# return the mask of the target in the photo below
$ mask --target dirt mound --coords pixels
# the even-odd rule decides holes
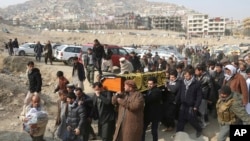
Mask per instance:
[[[20,56],[9,56],[3,59],[3,68],[1,69],[9,70],[11,72],[25,72],[26,70],[27,62],[32,60],[29,58],[24,57]]]

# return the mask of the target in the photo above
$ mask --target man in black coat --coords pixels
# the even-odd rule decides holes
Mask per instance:
[[[93,138],[96,138],[96,136],[93,129],[91,125],[92,119],[91,114],[93,107],[93,102],[91,97],[84,93],[82,89],[81,88],[77,88],[73,91],[75,91],[76,99],[76,103],[78,103],[78,105],[82,105],[85,109],[86,111],[86,115],[87,121],[85,123],[84,128],[83,126],[84,131],[82,132],[81,133],[83,137],[83,141],[88,140],[89,138],[89,134],[92,134]]]
[[[93,97],[93,103],[94,107],[93,110],[98,119],[98,132],[100,136],[101,136],[103,141],[111,141],[113,140],[113,136],[115,129],[115,114],[114,107],[111,101],[112,97],[112,93],[103,89],[102,83],[98,82],[95,82],[93,86],[94,92],[95,90],[95,94]]]
[[[27,106],[29,104],[30,104],[32,96],[35,95],[36,95],[40,94],[42,85],[42,81],[41,74],[39,69],[34,67],[34,63],[33,61],[29,61],[27,64],[28,70],[28,75],[29,87],[29,91],[24,101],[24,105]]]
[[[184,80],[182,80],[179,90],[179,91],[176,97],[176,103],[180,103],[181,104],[179,114],[179,118],[178,120],[176,132],[183,131],[184,131],[184,128],[187,121],[196,129],[196,137],[198,137],[201,135],[202,129],[200,126],[197,116],[198,110],[201,103],[202,97],[202,93],[201,86],[200,82],[197,81],[194,76],[194,69],[192,68],[187,68],[184,72]]]
[[[19,46],[17,38],[15,38],[13,42],[13,47],[14,55],[19,55],[17,54]]]
[[[41,57],[43,52],[43,47],[40,43],[40,42],[39,40],[35,46],[34,51],[36,54],[36,58],[35,56],[37,62],[38,60],[40,62],[41,61]]]
[[[8,51],[10,56],[12,56],[14,52],[13,47],[13,43],[11,38],[8,43]]]
[[[205,128],[207,125],[205,118],[208,113],[208,108],[207,110],[208,105],[208,101],[211,101],[210,97],[213,95],[214,95],[214,87],[213,82],[209,74],[206,70],[206,66],[201,64],[200,64],[196,66],[195,71],[195,78],[200,82],[202,91],[202,100],[199,109],[200,114],[201,112],[201,122],[202,128]]]
[[[76,101],[76,96],[73,92],[69,92],[67,96],[67,100],[68,106],[66,112],[67,117],[66,121],[67,129],[67,141],[83,141],[83,137],[81,135],[85,127],[85,126],[87,119],[86,114],[86,110],[83,105],[78,105],[78,103]]]
[[[140,72],[141,68],[141,63],[139,57],[138,58],[133,50],[130,54],[129,60],[133,66],[134,70],[133,72],[135,73],[136,72]]]
[[[157,87],[157,79],[154,77],[150,77],[148,80],[148,86],[149,90],[147,92],[144,96],[145,100],[144,115],[144,127],[142,141],[145,141],[145,133],[147,128],[150,123],[152,123],[151,128],[153,137],[153,141],[158,141],[158,124],[161,119],[161,105],[162,93],[160,89],[158,88]]]
[[[78,61],[78,57],[74,57],[73,61],[74,60],[72,75],[73,82],[74,86],[79,87],[83,90],[84,90],[83,81],[86,79],[85,72],[83,65],[83,64]]]
[[[101,70],[102,59],[105,53],[103,45],[101,45],[99,41],[96,39],[94,41],[93,52],[95,64],[97,69],[99,73],[99,75],[102,75],[102,68]]]
[[[162,123],[167,127],[162,131],[172,131],[175,126],[175,119],[177,108],[176,104],[175,103],[175,98],[179,90],[180,86],[181,80],[178,79],[178,74],[176,70],[171,70],[169,73],[170,77],[170,80],[166,82],[166,90],[163,97],[164,97],[163,106],[163,114]]]

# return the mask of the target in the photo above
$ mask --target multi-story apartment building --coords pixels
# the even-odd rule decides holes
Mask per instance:
[[[223,35],[225,34],[226,20],[225,18],[217,17],[215,18],[209,18],[208,27],[208,35]]]
[[[250,17],[243,20],[243,25],[244,29],[250,29]]]
[[[153,16],[152,19],[152,28],[157,29],[171,30],[174,31],[180,31],[182,30],[181,17],[175,16]]]
[[[148,17],[141,17],[137,27],[137,29],[149,30],[152,29],[152,24],[151,26],[152,22],[152,19],[151,18],[147,16]]]
[[[250,36],[250,17],[243,20],[243,27],[244,35]]]
[[[192,15],[188,16],[187,23],[187,32],[189,35],[196,34],[201,35],[199,36],[206,35],[208,32],[208,15],[198,14],[194,14],[196,15]]]
[[[140,19],[140,16],[133,13],[133,12],[131,13],[127,13],[120,15],[115,16],[114,21],[114,23],[117,28],[124,29],[137,29],[138,23]]]
[[[225,31],[225,25],[226,21],[225,18],[218,17],[214,18],[209,18],[208,15],[200,14],[194,14],[196,15],[192,15],[188,16],[187,23],[187,32],[189,35],[193,35],[193,34],[201,36],[210,35],[224,35]]]

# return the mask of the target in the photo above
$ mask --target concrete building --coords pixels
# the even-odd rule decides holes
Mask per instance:
[[[114,25],[115,23],[116,28],[123,29],[137,29],[138,24],[140,19],[140,16],[135,14],[133,12],[131,13],[127,13],[120,15],[115,16],[114,21]]]
[[[152,19],[152,28],[155,29],[160,29],[169,30],[176,31],[180,31],[182,30],[181,17],[175,16],[153,16]]]
[[[212,35],[223,36],[225,33],[225,28],[226,22],[225,18],[220,17],[210,18],[209,19],[208,15],[200,14],[194,14],[196,15],[192,15],[188,16],[187,23],[187,31],[188,35],[197,35],[202,37],[203,36],[208,35]]]
[[[188,16],[187,23],[187,33],[190,35],[198,35],[200,36],[207,35],[208,31],[208,15],[198,14],[194,14],[196,15],[192,15]]]
[[[139,22],[138,25],[137,29],[148,30],[152,29],[152,19],[149,17],[141,17]]]
[[[217,17],[213,18],[209,18],[208,33],[208,35],[216,35],[223,36],[225,34],[226,20],[225,18]]]
[[[19,16],[15,16],[13,19],[13,25],[20,25],[20,17]]]
[[[249,36],[250,36],[250,17],[243,20],[243,31],[244,35]]]
[[[244,29],[250,29],[250,17],[243,20],[243,25]]]

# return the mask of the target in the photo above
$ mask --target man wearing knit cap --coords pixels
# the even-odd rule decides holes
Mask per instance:
[[[225,77],[224,81],[223,86],[226,85],[230,86],[231,90],[240,94],[242,94],[242,102],[244,106],[248,103],[248,93],[246,81],[245,79],[241,74],[237,73],[236,68],[232,65],[226,65],[225,68],[225,72],[224,72]]]

